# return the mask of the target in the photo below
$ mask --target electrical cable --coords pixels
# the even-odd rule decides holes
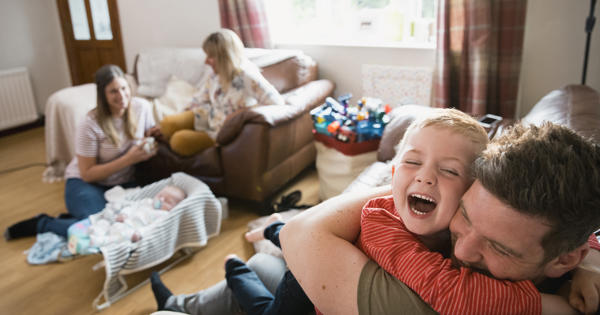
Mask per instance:
[[[24,169],[31,168],[29,167],[42,166],[46,167],[49,165],[45,163],[37,162],[39,163],[34,163],[28,164],[21,166],[13,168],[6,169],[4,170],[0,170],[0,175],[1,175]]]

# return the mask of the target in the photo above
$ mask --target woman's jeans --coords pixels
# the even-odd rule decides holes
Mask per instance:
[[[69,226],[76,222],[84,219],[104,209],[106,202],[103,194],[112,187],[95,184],[86,182],[79,178],[70,178],[66,180],[65,191],[65,201],[68,212],[73,218],[53,218],[46,215],[40,215],[37,224],[37,233],[52,232],[67,238],[67,231]],[[124,187],[133,187],[136,183],[128,183],[121,186]]]

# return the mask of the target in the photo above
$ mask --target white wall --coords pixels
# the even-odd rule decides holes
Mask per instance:
[[[433,68],[435,59],[435,50],[431,49],[401,48],[346,47],[338,46],[333,46],[285,45],[280,48],[293,49],[300,49],[313,58],[318,61],[320,76],[331,80],[336,83],[335,96],[347,93],[352,93],[354,101],[363,96],[378,97],[374,95],[362,95],[362,90],[361,69],[363,64],[386,65],[408,67],[424,67]]]
[[[518,117],[524,116],[539,99],[552,90],[567,84],[580,84],[583,66],[583,60],[586,37],[584,30],[585,20],[589,13],[590,0],[569,1],[561,0],[528,0],[521,74],[520,83],[520,99],[518,111]],[[600,19],[600,9],[597,4],[595,12],[597,21],[592,35],[587,74],[587,85],[600,92]]]
[[[135,55],[143,49],[162,47],[201,47],[204,39],[207,35],[220,28],[220,20],[217,0],[179,0],[175,1],[155,0],[127,0],[118,2],[123,44],[128,72],[132,71]]]
[[[23,66],[29,69],[35,99],[39,113],[43,115],[45,103],[49,95],[62,88],[70,85],[70,75],[60,26],[57,6],[55,1],[24,0],[1,0],[0,5],[0,42],[2,46],[0,50],[0,69],[6,69]]]

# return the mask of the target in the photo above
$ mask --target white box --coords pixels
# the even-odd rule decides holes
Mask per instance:
[[[320,188],[319,189],[319,195],[321,200],[326,200],[341,193],[365,168],[373,163],[377,160],[377,151],[373,151],[353,156],[348,156],[317,141],[314,142],[317,150],[316,161],[316,166],[318,174]]]

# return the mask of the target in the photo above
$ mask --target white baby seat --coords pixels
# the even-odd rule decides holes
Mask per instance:
[[[139,200],[145,198],[151,198],[167,185],[174,185],[183,189],[188,196],[171,210],[168,216],[154,223],[144,230],[141,240],[135,243],[125,242],[105,246],[100,248],[104,258],[106,277],[102,291],[92,304],[98,309],[106,308],[119,299],[146,283],[142,283],[129,290],[123,276],[155,266],[169,259],[180,249],[184,250],[186,255],[169,265],[165,270],[187,257],[193,253],[191,249],[205,246],[209,238],[219,234],[221,225],[222,213],[221,204],[206,185],[201,181],[189,175],[180,172],[174,174],[170,177],[146,186],[140,190],[130,193],[124,197],[128,200]]]

